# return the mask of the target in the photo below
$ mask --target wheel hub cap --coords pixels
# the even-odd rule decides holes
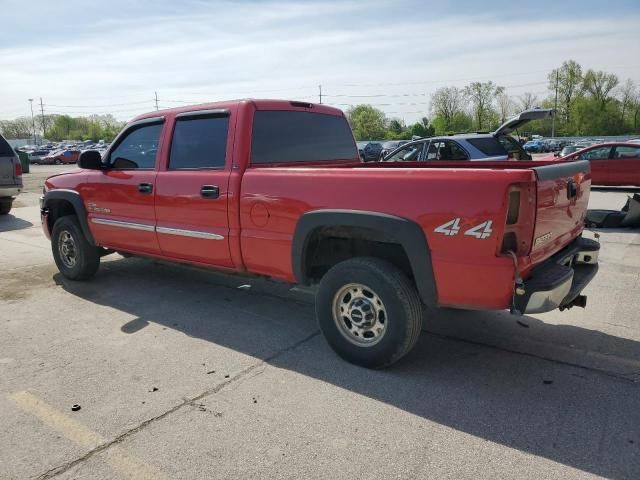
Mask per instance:
[[[347,284],[336,293],[333,304],[333,314],[336,325],[341,334],[349,341],[359,346],[372,346],[379,342],[386,332],[387,320],[386,310],[379,296],[370,288],[363,284]]]
[[[76,255],[76,249],[75,242],[71,234],[67,231],[63,231],[60,235],[59,240],[59,244],[58,248],[60,257],[64,265],[69,268],[73,268],[75,265],[77,260]]]

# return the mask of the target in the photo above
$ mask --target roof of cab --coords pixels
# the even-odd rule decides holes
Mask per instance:
[[[145,119],[168,115],[173,116],[182,113],[204,110],[223,109],[230,109],[240,105],[252,104],[256,110],[277,110],[306,111],[341,116],[345,114],[339,109],[325,105],[292,100],[250,99],[237,99],[232,100],[216,102],[188,105],[166,109],[151,111],[137,116],[131,121],[137,121]]]

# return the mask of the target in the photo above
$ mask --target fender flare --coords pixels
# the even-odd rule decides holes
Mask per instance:
[[[88,241],[92,246],[97,246],[88,225],[87,212],[79,193],[75,190],[61,189],[54,189],[56,190],[51,190],[44,194],[43,201],[43,207],[46,209],[50,208],[50,201],[61,200],[68,201],[74,209],[83,233]]]
[[[417,289],[424,303],[435,307],[437,299],[437,290],[433,270],[430,250],[427,239],[422,229],[416,222],[397,216],[376,212],[353,210],[344,210],[324,209],[304,213],[297,223],[292,242],[292,262],[293,272],[297,281],[302,284],[308,284],[308,274],[305,270],[305,261],[309,240],[316,230],[326,227],[352,227],[363,228],[367,230],[367,238],[375,241],[398,244],[402,246],[409,260]]]

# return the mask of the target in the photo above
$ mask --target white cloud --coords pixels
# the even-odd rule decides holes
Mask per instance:
[[[630,53],[629,45],[640,45],[640,34],[637,28],[640,17],[581,19],[570,17],[560,20],[507,20],[489,16],[406,15],[387,21],[383,3],[346,1],[331,3],[196,3],[182,13],[165,9],[154,15],[140,15],[138,6],[133,7],[137,13],[130,16],[121,8],[118,17],[99,15],[78,31],[62,28],[60,34],[36,36],[18,47],[0,43],[0,119],[28,113],[28,99],[42,96],[47,105],[107,105],[134,102],[138,104],[91,108],[47,106],[47,111],[110,112],[123,119],[153,108],[153,93],[158,90],[161,106],[176,106],[167,100],[195,102],[242,97],[264,97],[317,99],[317,85],[322,83],[326,101],[341,104],[369,102],[410,122],[428,110],[428,94],[443,84],[463,85],[472,80],[489,80],[508,86],[510,94],[520,94],[525,91],[546,92],[546,73],[570,57],[587,67],[615,72],[622,78],[640,79],[640,59]],[[355,98],[330,95],[388,95],[383,97]],[[377,11],[379,19],[370,19]]]

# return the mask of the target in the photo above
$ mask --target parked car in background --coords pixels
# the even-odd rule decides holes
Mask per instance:
[[[390,153],[395,150],[399,147],[409,142],[411,140],[395,140],[391,141],[387,141],[382,144],[382,149],[380,155],[380,160],[382,160]]]
[[[541,140],[530,140],[524,144],[523,148],[526,152],[541,153],[544,151],[544,142]]]
[[[563,148],[563,144],[564,143],[559,140],[552,139],[548,139],[543,141],[544,143],[545,151],[548,152],[555,152],[559,151]]]
[[[46,164],[54,164],[58,165],[65,164],[72,164],[76,163],[80,154],[80,150],[58,150],[51,153],[42,159],[41,163]]]
[[[561,161],[589,160],[591,165],[591,185],[608,186],[640,186],[640,145],[631,144],[627,142],[610,142],[602,144],[597,144],[587,148],[581,149],[562,158]],[[540,161],[556,160],[552,156],[540,159]]]
[[[47,150],[38,149],[38,150],[31,151],[29,154],[29,162],[33,164],[42,164],[44,159],[48,154],[49,156],[49,151]]]
[[[12,207],[14,198],[22,191],[23,184],[22,181],[22,167],[18,157],[7,141],[0,134],[0,215],[5,215],[9,213]]]
[[[631,143],[640,144],[640,138],[636,139],[632,139],[627,141],[627,143]]]
[[[372,161],[378,161],[380,157],[381,153],[383,147],[382,142],[370,141],[361,141],[357,143],[360,155],[363,161],[367,162]]]
[[[552,110],[535,109],[525,111],[506,122],[493,133],[476,133],[431,137],[409,142],[385,156],[384,161],[396,162],[401,161],[424,161],[439,160],[443,161],[454,160],[505,160],[509,159],[522,160],[531,160],[531,157],[509,133],[530,121],[538,119],[549,118],[553,115]]]
[[[564,147],[563,147],[561,151],[555,153],[554,156],[557,157],[562,158],[581,149],[582,148],[575,145],[568,145]]]

